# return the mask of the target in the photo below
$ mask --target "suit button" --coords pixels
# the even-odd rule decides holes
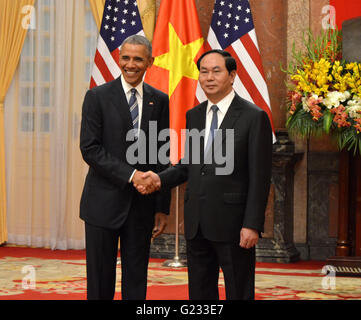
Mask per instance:
[[[204,176],[205,174],[204,170],[203,172],[202,170],[201,175]]]

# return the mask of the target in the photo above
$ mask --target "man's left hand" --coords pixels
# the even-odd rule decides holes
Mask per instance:
[[[243,248],[248,249],[254,247],[257,243],[259,238],[259,234],[257,230],[253,229],[246,228],[242,228],[240,234],[240,246]]]
[[[157,237],[164,232],[164,230],[167,224],[167,215],[163,213],[156,213],[155,218],[155,224],[153,229],[152,238],[153,239]]]

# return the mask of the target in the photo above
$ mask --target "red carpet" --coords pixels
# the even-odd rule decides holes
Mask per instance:
[[[4,246],[0,248],[0,300],[86,300],[85,250],[69,250],[65,251],[35,248]],[[348,278],[338,277],[331,283],[321,271],[326,262],[302,261],[295,263],[286,264],[270,263],[256,263],[256,300],[330,300],[361,299],[361,278]],[[162,265],[164,259],[151,259],[149,266],[147,300],[188,300],[187,283],[187,275],[186,268],[169,268]],[[120,265],[117,269],[117,285],[115,299],[120,301]],[[221,300],[225,299],[225,292],[222,272],[220,275],[220,283],[219,287]]]

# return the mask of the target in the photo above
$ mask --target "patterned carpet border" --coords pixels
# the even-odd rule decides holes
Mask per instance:
[[[3,246],[0,250],[0,300],[81,300],[86,299],[86,279],[85,250],[68,250],[64,251],[56,250],[21,247]],[[327,263],[320,261],[302,261],[295,263],[286,264],[270,263],[256,263],[256,299],[261,300],[361,300],[361,278],[349,277],[335,277],[330,273],[325,273],[324,267]],[[149,264],[147,300],[187,300],[187,268],[175,268],[163,267],[163,259],[151,259]],[[120,299],[120,265],[117,266],[117,282],[115,299]],[[221,300],[225,298],[223,275],[220,271],[219,291]]]

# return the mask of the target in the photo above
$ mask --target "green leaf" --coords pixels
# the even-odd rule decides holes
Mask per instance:
[[[299,107],[292,116],[289,117],[286,123],[286,127],[291,135],[296,136],[303,138],[308,138],[311,136],[319,136],[323,134],[322,121],[317,122],[313,120],[310,114],[302,109],[302,107]]]
[[[328,110],[329,109],[325,110],[323,118],[323,130],[324,130],[326,134],[328,134],[330,133],[330,129],[332,124],[333,117],[330,111]]]

